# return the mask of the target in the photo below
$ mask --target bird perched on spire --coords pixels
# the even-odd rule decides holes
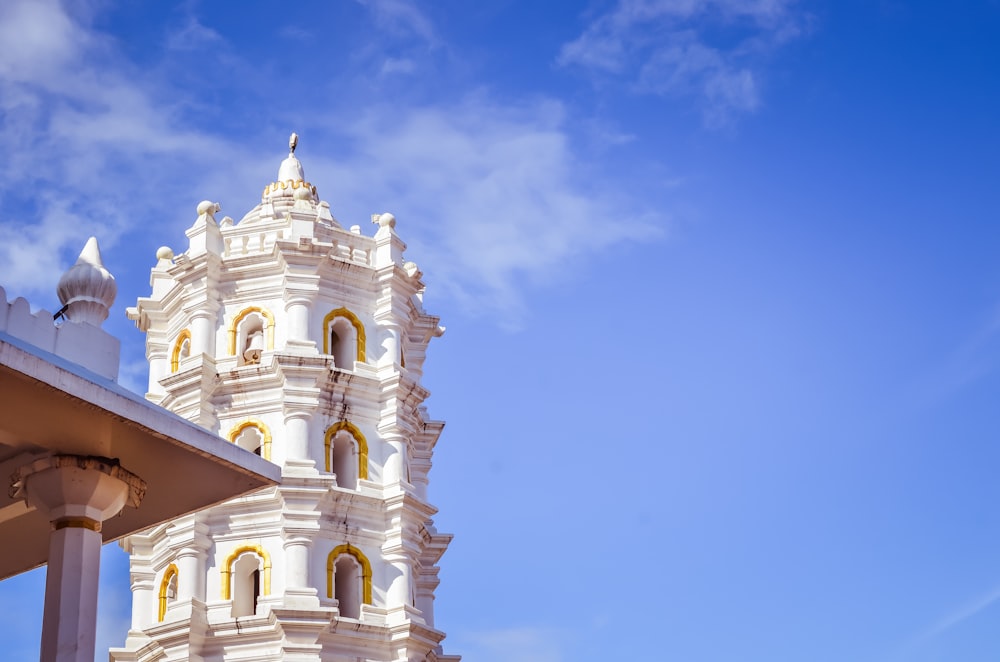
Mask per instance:
[[[297,134],[293,132],[290,137],[289,142],[290,155],[293,154],[296,148],[298,140]]]

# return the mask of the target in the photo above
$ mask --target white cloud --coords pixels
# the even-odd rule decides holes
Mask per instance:
[[[429,18],[414,4],[406,0],[357,0],[363,5],[370,9],[378,26],[383,29],[399,34],[414,34],[432,46],[438,41],[433,24]]]
[[[614,9],[595,18],[576,39],[563,45],[557,60],[560,65],[576,67],[627,80],[635,92],[695,98],[701,106],[706,123],[712,125],[725,124],[733,114],[755,110],[760,104],[761,57],[768,51],[801,33],[804,18],[791,10],[792,0],[619,0]]]
[[[45,76],[72,61],[84,47],[88,38],[87,33],[76,30],[72,20],[55,0],[24,1],[12,0],[0,4],[0,41],[4,46],[0,50],[0,77],[9,80],[44,83]]]
[[[630,209],[603,190],[599,179],[587,173],[566,134],[561,106],[548,100],[512,107],[475,95],[457,106],[416,108],[400,114],[396,108],[370,108],[351,128],[360,150],[332,176],[346,196],[367,196],[390,201],[399,220],[399,232],[409,241],[433,275],[436,288],[444,287],[472,311],[496,311],[508,322],[516,326],[521,302],[520,290],[526,281],[558,280],[576,257],[604,250],[619,242],[656,236],[661,232],[650,218],[643,218],[644,209]]]
[[[55,2],[4,4],[0,14],[0,35],[9,40],[0,51],[0,108],[5,120],[0,127],[0,141],[5,147],[5,159],[0,162],[0,231],[6,239],[0,247],[0,277],[14,295],[49,294],[62,269],[74,258],[89,235],[97,235],[105,249],[115,244],[149,203],[165,195],[176,195],[184,183],[175,179],[177,161],[187,163],[236,151],[223,141],[178,127],[170,107],[140,82],[134,67],[111,48],[111,40],[90,28]]]
[[[393,73],[409,74],[415,71],[416,67],[415,63],[412,59],[406,58],[387,58],[383,63],[381,70],[381,74],[395,74]]]
[[[170,50],[181,51],[192,51],[223,43],[224,39],[217,31],[204,25],[194,16],[188,16],[184,24],[181,28],[170,33],[167,40],[167,46]]]
[[[322,97],[298,108],[295,128],[304,138],[301,156],[310,178],[337,209],[350,209],[349,225],[373,211],[392,210],[400,219],[399,230],[426,271],[435,290],[455,297],[471,311],[492,314],[509,326],[519,324],[524,286],[565,279],[578,260],[623,242],[660,235],[663,217],[605,190],[599,174],[575,146],[561,104],[545,99],[517,103],[474,93],[457,102],[428,105],[351,104],[332,117]],[[155,243],[167,243],[194,219],[193,204],[208,197],[223,203],[225,213],[237,219],[254,204],[257,191],[272,178],[282,154],[273,144],[246,146],[238,138],[226,138],[186,125],[174,99],[184,96],[167,81],[151,82],[136,74],[137,67],[108,45],[114,40],[90,29],[52,3],[47,18],[75,35],[70,58],[54,43],[34,47],[56,49],[44,79],[26,81],[0,74],[0,103],[6,115],[0,136],[9,153],[0,166],[0,230],[7,239],[0,247],[0,280],[13,296],[50,295],[55,282],[91,233],[98,236],[106,257],[125,236],[148,232],[153,220],[169,219]],[[311,128],[344,136],[357,148],[340,152],[335,160],[320,157],[305,144]],[[407,4],[374,2],[382,15],[407,16]],[[8,11],[6,15],[23,22],[22,13]]]

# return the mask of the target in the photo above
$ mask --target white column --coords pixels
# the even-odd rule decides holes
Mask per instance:
[[[411,566],[408,558],[400,554],[386,556],[392,567],[394,576],[387,592],[387,609],[392,609],[411,605],[411,596],[412,573]]]
[[[197,310],[192,313],[192,355],[204,353],[214,358],[216,354],[215,311]]]
[[[150,345],[147,356],[150,365],[148,385],[148,392],[160,395],[166,394],[163,388],[158,381],[169,373],[169,352],[168,348],[158,345]]]
[[[186,546],[178,552],[177,559],[178,576],[177,589],[177,600],[182,601],[197,598],[201,600],[205,600],[204,591],[205,580],[200,560],[202,554],[200,550]]]
[[[13,497],[21,498],[47,516],[54,526],[50,539],[40,662],[93,662],[94,656],[98,580],[102,540],[101,523],[120,511],[126,503],[137,506],[145,491],[145,482],[117,465],[94,457],[55,454],[22,467],[13,476]]]
[[[286,459],[301,460],[309,459],[308,452],[308,420],[310,416],[309,412],[294,410],[285,413]]]
[[[283,464],[284,472],[288,474],[300,473],[316,474],[316,463],[309,455],[309,420],[311,412],[300,409],[290,409],[285,411],[284,460]],[[274,457],[274,450],[272,446],[272,457]]]
[[[319,607],[318,591],[311,584],[309,580],[309,562],[311,543],[311,539],[305,535],[293,534],[285,540],[283,546],[285,553],[285,584],[284,607]]]
[[[393,432],[382,435],[383,439],[389,447],[389,451],[384,460],[383,471],[383,481],[386,486],[406,482],[405,468],[406,462],[406,448],[405,437],[398,433]]]
[[[382,344],[383,354],[379,361],[379,365],[390,366],[401,364],[400,343],[401,327],[397,324],[380,323],[378,327],[383,334]]]
[[[286,302],[287,322],[287,345],[291,347],[298,346],[315,346],[314,342],[309,340],[309,308],[310,300],[305,297],[292,297]]]
[[[433,607],[434,598],[433,594],[429,594],[421,591],[416,597],[417,607],[421,612],[425,623],[428,627],[433,628],[434,626]]]
[[[284,547],[286,554],[286,583],[288,587],[295,588],[308,587],[308,566],[309,538],[297,536],[284,541]]]
[[[133,572],[131,578],[131,588],[133,596],[133,605],[131,625],[131,630],[137,632],[143,629],[155,620],[157,599],[154,573],[144,573]]]
[[[102,540],[99,522],[82,516],[53,520],[55,531],[51,534],[46,582],[40,661],[45,662],[92,662],[94,658],[98,581]]]

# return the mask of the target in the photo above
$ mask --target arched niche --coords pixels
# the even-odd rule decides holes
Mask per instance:
[[[233,427],[228,434],[229,441],[270,461],[271,457],[272,437],[268,427],[262,421],[255,419],[249,419]]]
[[[176,372],[179,368],[181,362],[190,356],[192,338],[190,330],[184,329],[178,335],[174,343],[171,355],[170,366],[171,372]]]
[[[327,597],[337,599],[341,617],[360,619],[361,604],[372,604],[372,575],[371,564],[361,551],[349,544],[343,544],[333,549],[327,559]]]
[[[346,308],[342,307],[332,311],[326,315],[323,321],[324,354],[333,355],[335,367],[343,369],[353,369],[355,361],[362,363],[366,361],[366,336],[364,326],[356,315]]]
[[[340,421],[329,427],[324,438],[325,471],[336,474],[338,486],[356,490],[358,480],[367,480],[369,476],[368,467],[368,444],[363,434],[355,425],[347,421]]]
[[[242,310],[234,318],[228,330],[229,340],[229,356],[237,356],[237,365],[247,365],[259,362],[260,353],[264,351],[270,351],[274,349],[274,333],[275,327],[273,314],[265,308],[258,306],[252,306]],[[256,359],[252,358],[254,349],[258,350],[256,354]]]
[[[222,600],[232,600],[232,616],[236,618],[255,614],[259,597],[270,594],[271,559],[261,545],[247,544],[236,548],[228,557],[221,571],[222,587]]]
[[[178,584],[178,569],[176,565],[171,563],[165,571],[160,583],[158,599],[158,610],[157,621],[161,623],[164,619],[169,605],[176,600]]]

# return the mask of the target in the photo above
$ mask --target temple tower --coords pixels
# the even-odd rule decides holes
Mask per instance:
[[[115,662],[164,660],[429,661],[459,660],[441,652],[442,632],[434,628],[433,607],[439,561],[452,537],[435,530],[426,491],[433,449],[444,424],[429,419],[423,403],[429,394],[420,384],[427,344],[445,330],[421,305],[424,288],[417,265],[405,261],[392,214],[373,215],[374,237],[364,236],[357,225],[344,230],[304,175],[293,133],[288,156],[280,165],[276,181],[265,186],[260,203],[235,224],[229,216],[217,221],[218,203],[201,202],[183,254],[161,247],[151,274],[152,294],[127,312],[145,334],[150,368],[148,398],[282,467],[281,484],[131,536],[121,544],[129,552],[134,609],[126,646],[111,651]]]

